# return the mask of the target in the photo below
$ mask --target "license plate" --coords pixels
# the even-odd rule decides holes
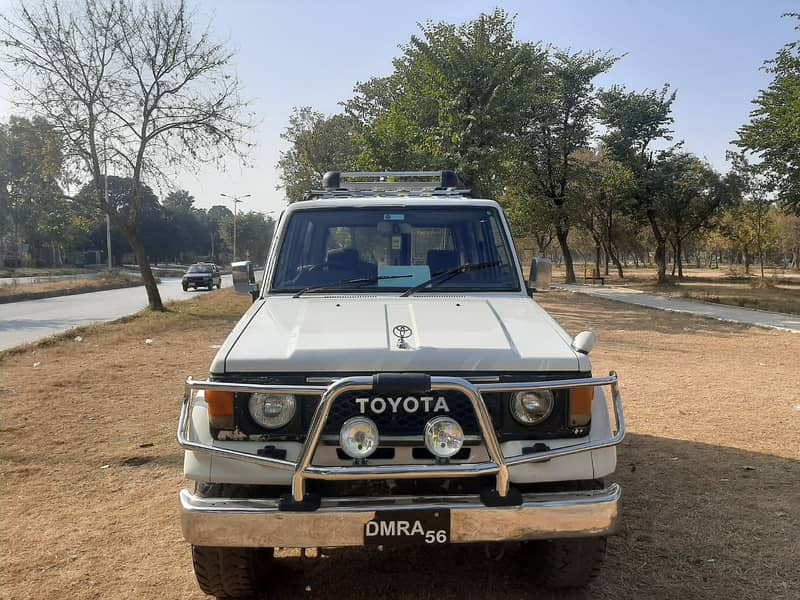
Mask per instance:
[[[431,545],[444,544],[450,542],[450,511],[446,509],[430,509],[426,510],[390,511],[376,511],[374,518],[365,524],[364,533],[364,545],[384,545],[389,546],[426,544]]]

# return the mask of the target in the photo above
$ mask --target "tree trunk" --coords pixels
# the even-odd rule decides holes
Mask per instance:
[[[568,244],[568,228],[564,228],[560,223],[556,227],[556,234],[562,253],[566,271],[565,283],[574,284],[576,281],[572,257]]]
[[[624,279],[623,265],[622,265],[618,256],[614,251],[610,242],[605,244],[606,259],[610,258],[613,263],[617,269],[619,278]],[[606,274],[608,275],[608,262],[607,264]]]
[[[677,265],[678,271],[678,277],[680,281],[684,279],[682,259],[682,241],[679,236],[676,241],[676,252],[675,257]]]
[[[593,273],[593,277],[600,277],[601,273],[600,274],[601,256],[601,243],[596,240],[595,243],[595,261]]]
[[[126,228],[126,237],[130,244],[139,267],[143,282],[147,291],[149,309],[157,311],[164,311],[162,300],[144,248],[137,236],[135,231],[132,232]]]
[[[666,274],[667,264],[666,240],[659,227],[653,212],[648,212],[647,216],[657,244],[655,255],[655,259],[657,266],[658,277],[657,279],[658,283],[667,283],[668,281]]]
[[[672,251],[672,263],[671,276],[675,278],[677,264],[676,253],[676,243],[672,240],[669,241]]]

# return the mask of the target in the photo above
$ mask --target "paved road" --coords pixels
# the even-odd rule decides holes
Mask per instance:
[[[136,287],[4,304],[0,304],[0,350],[6,349],[62,332],[71,328],[97,322],[110,321],[138,311],[145,307],[147,302],[144,287]],[[199,291],[182,292],[179,278],[162,278],[159,290],[164,301],[187,299],[205,292]],[[231,287],[232,281],[228,274],[222,278],[222,287]]]
[[[730,322],[752,325],[800,333],[800,316],[730,306],[693,300],[676,298],[658,294],[652,294],[629,288],[610,286],[600,287],[581,285],[555,284],[553,288],[574,292],[666,311],[688,313]]]

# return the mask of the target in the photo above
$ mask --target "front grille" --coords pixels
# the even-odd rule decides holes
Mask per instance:
[[[397,407],[397,411],[393,412],[389,402],[385,402],[385,411],[378,413],[371,411],[370,406],[373,396],[366,395],[362,392],[347,392],[338,397],[332,406],[323,433],[338,435],[342,425],[349,418],[363,414],[375,421],[381,436],[422,436],[426,422],[436,416],[448,416],[456,420],[462,427],[466,435],[476,435],[480,433],[476,415],[469,399],[458,391],[444,391],[414,396],[418,400],[423,396],[431,396],[435,399],[430,403],[431,409],[435,406],[437,399],[443,396],[450,411],[425,412],[421,408],[418,412],[408,413],[404,410],[402,400]],[[500,420],[501,405],[500,398],[494,395],[488,394],[484,398],[490,415],[496,428]],[[305,422],[310,422],[318,402],[304,402]],[[359,398],[369,398],[364,413],[360,409],[360,404],[355,401]]]

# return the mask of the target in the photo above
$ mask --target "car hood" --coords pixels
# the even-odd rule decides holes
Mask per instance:
[[[256,302],[231,333],[212,363],[211,373],[322,373],[414,371],[421,372],[590,371],[588,357],[572,350],[570,337],[541,307],[529,298],[518,296],[482,297],[420,296],[404,297],[361,296],[306,296],[298,298],[274,296]],[[411,330],[401,346],[397,326],[405,326]]]

